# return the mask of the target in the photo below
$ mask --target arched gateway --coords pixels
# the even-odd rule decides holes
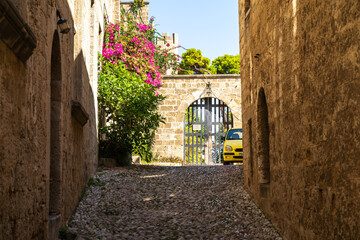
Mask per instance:
[[[174,76],[165,76],[163,79],[163,85],[159,92],[166,97],[159,108],[159,112],[165,119],[165,123],[161,124],[156,134],[156,141],[152,150],[161,157],[175,157],[184,159],[186,164],[196,164],[206,163],[210,164],[219,162],[218,158],[213,158],[216,154],[220,155],[220,144],[217,140],[220,133],[221,123],[225,125],[225,129],[231,126],[236,127],[241,127],[241,90],[240,75],[176,75]],[[205,111],[211,119],[205,123],[199,123],[202,128],[211,126],[211,141],[209,141],[210,137],[206,138],[210,143],[214,142],[213,146],[210,147],[204,142],[206,137],[205,129],[200,132],[200,130],[194,130],[193,125],[189,128],[190,119],[186,121],[186,116],[189,117],[193,114],[198,114],[197,121],[201,121],[205,120]],[[200,134],[201,132],[203,136],[197,136],[198,142],[197,144],[194,135],[194,144],[200,146],[190,146],[193,140],[191,134]],[[205,159],[205,153],[207,149],[212,153],[208,155],[207,162]],[[232,119],[226,115],[231,112]],[[193,150],[195,158],[191,156]],[[195,129],[200,127],[195,125]],[[211,152],[214,148],[214,154]],[[216,136],[212,133],[216,132]],[[203,117],[201,120],[200,115]],[[224,113],[219,112],[224,111]]]
[[[184,124],[184,160],[185,164],[204,164],[209,165],[222,163],[223,143],[222,137],[225,136],[225,132],[233,126],[233,117],[230,108],[222,101],[216,98],[206,98],[199,99],[191,104],[185,113]]]

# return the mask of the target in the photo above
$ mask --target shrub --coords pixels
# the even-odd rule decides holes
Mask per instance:
[[[128,165],[130,160],[126,159],[123,160],[121,155],[127,154],[123,151],[132,151],[135,146],[140,146],[145,143],[149,145],[153,144],[155,131],[163,120],[161,116],[157,111],[157,105],[165,98],[155,92],[156,88],[148,83],[144,82],[140,76],[127,70],[123,63],[113,63],[105,61],[102,67],[99,78],[98,95],[99,105],[105,114],[107,124],[99,129],[101,134],[105,134],[106,138],[105,148],[118,160],[120,165]]]

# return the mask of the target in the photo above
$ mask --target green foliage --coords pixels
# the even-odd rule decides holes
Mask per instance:
[[[192,49],[188,49],[185,53],[182,54],[182,60],[179,67],[183,69],[179,71],[179,75],[180,74],[190,75],[195,73],[197,74],[201,74],[205,72],[207,72],[202,70],[202,69],[209,70],[210,64],[210,59],[202,56],[202,54],[201,50],[197,50],[193,48]]]
[[[139,151],[139,147],[148,154],[154,141],[154,135],[156,130],[163,119],[157,111],[157,107],[164,98],[163,96],[157,94],[154,86],[144,82],[142,78],[136,74],[127,70],[123,63],[112,63],[107,61],[103,61],[102,69],[99,75],[98,97],[99,105],[105,115],[107,124],[99,129],[101,134],[105,134],[107,140],[103,148],[105,149],[118,160],[122,157],[119,155],[124,153],[124,148],[130,151],[134,150]],[[118,162],[122,165],[128,165],[130,162]]]
[[[220,56],[216,58],[216,59],[212,61],[212,64],[210,68],[212,73],[217,74],[239,74],[240,72],[240,60],[239,55],[234,56],[232,55],[227,55],[225,54],[224,56]]]
[[[151,150],[152,147],[154,143],[155,136],[155,132],[154,130],[151,134],[150,132],[150,137],[146,139],[145,138],[140,140],[138,143],[133,146],[133,153],[140,156],[142,160],[147,161],[147,162],[152,160],[153,158],[153,154]]]
[[[134,2],[132,8],[135,10],[137,10],[142,7],[145,6],[144,1],[142,0],[134,0]]]

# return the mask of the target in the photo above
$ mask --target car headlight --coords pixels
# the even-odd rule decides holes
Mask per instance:
[[[226,145],[225,147],[225,151],[233,151],[233,149],[230,145]]]

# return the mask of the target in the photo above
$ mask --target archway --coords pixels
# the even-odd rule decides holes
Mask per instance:
[[[204,164],[208,165],[215,164],[219,164],[223,161],[222,157],[223,147],[223,142],[222,137],[225,136],[225,132],[233,126],[233,117],[230,108],[222,101],[216,98],[202,98],[195,101],[187,108],[184,119],[184,160],[185,164]]]
[[[262,87],[259,92],[258,98],[257,111],[257,141],[258,151],[257,153],[258,161],[259,183],[264,184],[270,183],[270,171],[269,148],[269,130],[268,115],[268,111],[266,99],[265,92]]]
[[[50,173],[49,206],[49,237],[54,236],[56,237],[60,222],[60,212],[61,190],[60,182],[61,176],[61,141],[60,137],[61,127],[60,120],[61,122],[61,99],[62,85],[61,56],[59,36],[56,30],[54,34],[53,39],[51,57],[51,74],[50,101],[51,105],[50,116]]]

